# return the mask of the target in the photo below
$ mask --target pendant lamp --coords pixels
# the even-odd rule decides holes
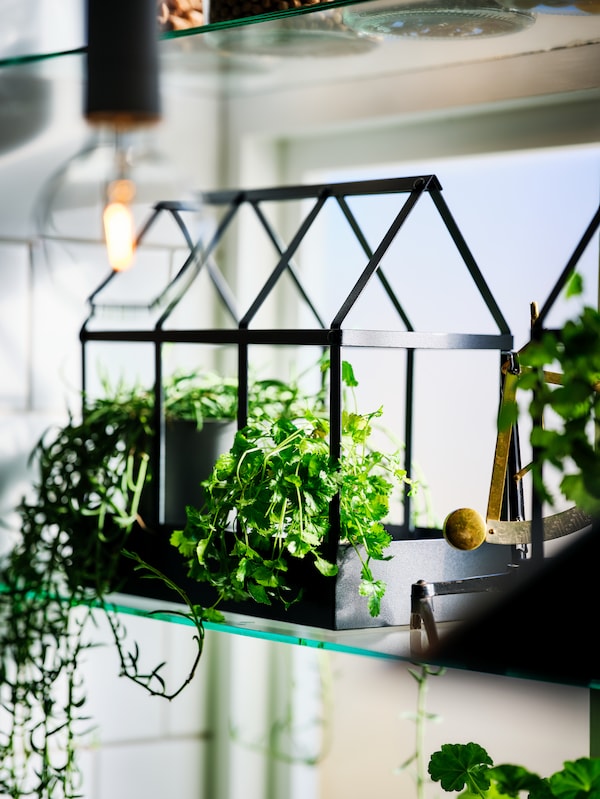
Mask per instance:
[[[118,14],[106,0],[86,0],[87,47],[85,61],[83,113],[91,132],[83,147],[52,175],[40,193],[36,208],[36,225],[45,258],[52,268],[75,263],[82,270],[93,271],[90,286],[98,284],[100,270],[129,268],[134,262],[136,233],[157,201],[183,198],[182,180],[157,144],[157,130],[161,117],[158,45],[158,22],[155,4],[146,0],[128,0],[120,5]]]
[[[115,14],[115,6],[103,0],[86,0],[87,50],[84,57],[82,112],[90,132],[80,149],[56,169],[38,193],[34,208],[34,223],[37,236],[33,312],[36,326],[44,333],[37,337],[36,378],[43,401],[62,405],[64,393],[80,383],[79,334],[92,292],[108,277],[119,277],[110,283],[120,305],[109,313],[118,315],[121,325],[141,287],[155,287],[165,270],[177,269],[182,236],[172,219],[154,225],[138,247],[136,239],[158,201],[183,200],[190,194],[185,180],[158,144],[161,118],[158,53],[159,24],[153,0],[125,0]]]

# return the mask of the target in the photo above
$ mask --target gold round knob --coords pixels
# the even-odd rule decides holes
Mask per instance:
[[[486,535],[486,525],[484,520],[478,512],[469,508],[461,508],[452,512],[446,517],[443,527],[443,533],[446,540],[451,546],[457,549],[467,551],[476,549],[485,541]]]

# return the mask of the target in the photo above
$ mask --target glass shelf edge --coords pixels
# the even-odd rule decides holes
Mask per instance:
[[[233,613],[224,613],[225,622],[204,622],[206,631],[237,635],[271,642],[382,660],[411,664],[428,663],[435,666],[460,671],[486,673],[501,677],[555,684],[572,685],[592,690],[600,690],[600,680],[594,677],[585,680],[564,678],[532,672],[517,665],[509,668],[492,668],[453,661],[426,660],[410,653],[410,630],[408,626],[382,626],[342,630],[331,630]],[[84,598],[77,605],[98,610],[103,609],[148,620],[194,627],[193,622],[185,616],[185,605],[161,601],[159,609],[155,600],[142,597],[115,593],[107,596],[102,604],[92,597],[87,602]],[[440,639],[456,630],[464,621],[457,620],[437,623]],[[8,590],[5,585],[0,584],[0,594]]]
[[[170,42],[226,29],[238,28],[257,23],[298,17],[308,14],[328,11],[332,9],[374,1],[376,0],[326,0],[326,2],[317,2],[312,5],[278,11],[273,11],[248,17],[242,17],[220,22],[207,23],[201,26],[171,31],[160,31],[158,35],[160,42]],[[71,48],[39,52],[28,52],[4,57],[0,57],[0,69],[39,63],[74,55],[84,55],[87,50],[85,40]]]
[[[0,58],[0,69],[12,67],[23,66],[30,64],[36,64],[70,56],[83,55],[86,51],[85,45],[77,48],[58,51],[39,53],[17,55],[4,58]]]
[[[292,18],[317,13],[322,13],[335,9],[355,5],[363,5],[369,2],[377,2],[377,0],[322,0],[312,5],[273,11],[246,17],[241,17],[219,22],[207,23],[201,26],[174,31],[165,31],[160,33],[160,41],[166,41],[179,39],[191,36],[201,35],[208,32],[241,27],[258,23]]]
[[[264,619],[235,613],[224,613],[225,622],[204,622],[205,629],[216,632],[243,636],[273,642],[388,660],[413,662],[410,652],[408,626],[395,627],[383,626],[344,630],[333,630]],[[157,609],[156,602],[143,598],[115,594],[107,598],[107,605],[122,614],[189,626],[193,626],[191,621],[180,614],[186,609],[181,605],[161,602],[161,607]]]

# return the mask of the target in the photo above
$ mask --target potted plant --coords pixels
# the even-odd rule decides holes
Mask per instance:
[[[231,446],[237,425],[238,401],[238,381],[234,378],[224,378],[215,373],[205,371],[198,373],[177,372],[167,380],[164,388],[165,448],[165,503],[164,514],[166,522],[173,527],[185,524],[185,509],[188,502],[201,502],[202,492],[201,483],[208,477],[218,456]],[[299,403],[302,395],[296,382],[267,378],[251,380],[248,398],[248,415],[255,419],[289,414],[292,408]]]
[[[395,487],[411,486],[397,449],[387,454],[369,445],[374,421],[382,415],[382,408],[367,414],[344,410],[342,416],[342,450],[339,462],[330,456],[329,419],[321,397],[296,412],[251,418],[248,424],[237,433],[230,451],[220,456],[204,486],[203,506],[188,505],[186,526],[172,534],[171,541],[187,561],[191,580],[212,587],[210,611],[205,602],[205,615],[220,618],[218,608],[229,603],[249,602],[289,609],[324,578],[334,577],[338,571],[335,536],[329,536],[337,517],[341,542],[351,548],[360,562],[359,594],[366,600],[371,616],[378,616],[386,585],[373,574],[372,561],[390,559],[385,550],[392,538],[381,522],[388,514],[390,496]],[[345,387],[352,393],[358,384],[350,364],[344,361],[342,375]],[[300,562],[310,564],[298,574],[294,566]]]
[[[534,425],[531,436],[531,443],[534,450],[533,474],[534,484],[542,501],[555,504],[556,498],[544,473],[545,467],[553,467],[560,476],[558,488],[563,497],[594,517],[600,516],[600,451],[597,445],[600,433],[600,311],[585,305],[577,315],[567,321],[560,330],[544,330],[529,344],[520,357],[521,371],[518,382],[519,387],[531,391],[529,409]],[[567,296],[576,296],[582,293],[581,277],[574,274],[568,285]],[[519,412],[515,403],[508,411],[511,418],[500,421],[509,423]],[[548,367],[559,369],[556,379],[548,380]]]
[[[583,757],[573,761],[566,761],[562,769],[544,779],[521,765],[504,764],[495,766],[487,751],[477,743],[470,742],[466,744],[445,744],[430,756],[428,771],[432,780],[439,783],[445,792],[461,792],[457,795],[463,799],[499,799],[504,796],[515,797],[526,796],[530,799],[592,799],[600,795],[600,758]]]
[[[415,723],[415,752],[402,763],[398,770],[403,771],[413,767],[415,771],[416,797],[424,799],[427,783],[439,783],[442,789],[462,799],[501,799],[505,797],[535,799],[596,799],[600,794],[600,757],[581,757],[576,760],[564,762],[563,767],[545,779],[522,765],[508,764],[495,765],[487,751],[477,743],[446,743],[427,757],[425,750],[425,725],[433,721],[441,721],[438,715],[427,710],[425,701],[429,679],[446,674],[446,669],[421,663],[419,669],[409,668],[409,673],[416,681],[418,685],[416,713],[408,715]]]
[[[110,396],[88,403],[80,421],[70,415],[65,425],[45,432],[31,455],[38,472],[30,495],[20,505],[21,527],[18,541],[0,563],[0,684],[2,731],[0,738],[0,794],[15,797],[34,795],[47,799],[59,793],[65,797],[78,795],[78,773],[75,742],[78,734],[89,725],[84,718],[85,691],[79,668],[84,651],[94,644],[87,635],[95,608],[104,612],[112,630],[123,674],[153,693],[170,698],[192,677],[202,650],[203,626],[197,611],[177,585],[171,584],[173,596],[188,606],[180,612],[195,624],[198,650],[188,676],[174,690],[164,683],[159,668],[141,667],[138,646],[128,640],[122,622],[106,595],[121,584],[122,554],[139,519],[140,500],[150,477],[150,443],[153,437],[151,393],[120,388]],[[144,573],[157,576],[148,565]]]

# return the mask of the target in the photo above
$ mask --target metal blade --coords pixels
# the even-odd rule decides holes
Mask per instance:
[[[552,540],[583,529],[592,523],[592,517],[575,507],[544,518],[544,540]],[[486,542],[490,543],[507,545],[531,543],[531,521],[500,521],[488,519],[486,523],[487,529]]]
[[[487,511],[487,518],[497,518],[501,514],[505,485],[512,431],[512,426],[502,430],[498,430],[496,442]],[[503,393],[501,407],[516,402],[517,375],[508,371],[504,378]]]

